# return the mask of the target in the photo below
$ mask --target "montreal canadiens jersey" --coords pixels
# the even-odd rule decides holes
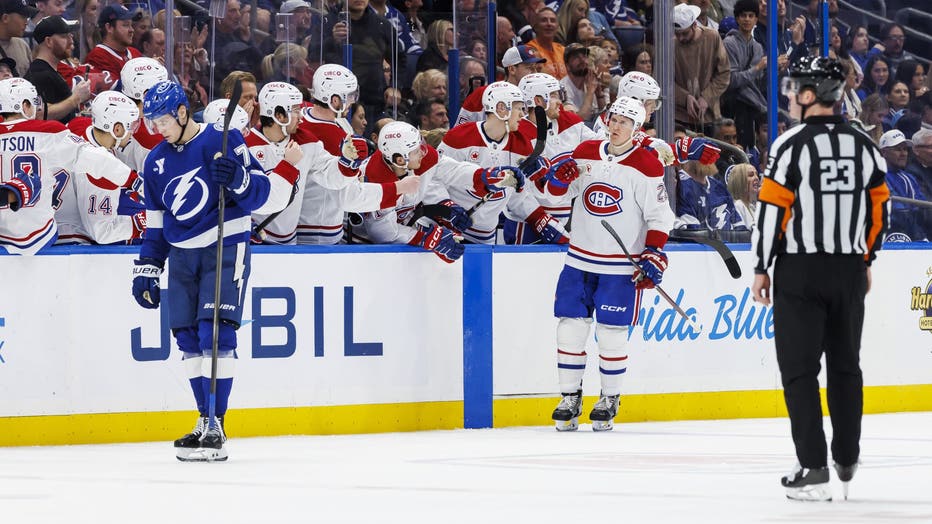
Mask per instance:
[[[458,114],[455,124],[457,126],[464,123],[471,122],[480,122],[485,120],[485,116],[482,99],[486,86],[484,85],[477,88],[464,99],[462,106]]]
[[[421,177],[418,193],[400,196],[396,206],[384,208],[364,216],[367,237],[375,243],[409,243],[417,232],[417,228],[409,224],[419,203],[434,204],[450,199],[449,187],[472,187],[475,174],[479,167],[467,162],[459,162],[449,158],[440,156],[434,147],[425,144],[426,151],[418,169],[406,175]],[[399,179],[380,151],[368,158],[360,169],[364,177],[368,181],[384,183]]]
[[[617,155],[608,153],[608,141],[592,141],[581,143],[572,154],[579,166],[580,176],[569,185],[567,193],[570,197],[577,197],[573,209],[573,231],[565,265],[589,272],[603,274],[633,274],[634,268],[613,238],[601,224],[601,220],[607,220],[617,232],[635,259],[646,245],[662,248],[673,225],[674,215],[669,203],[663,177],[663,167],[653,153],[635,146]]]
[[[32,255],[56,240],[57,226],[54,219],[55,210],[61,206],[61,199],[75,173],[90,173],[95,176],[105,176],[118,185],[128,182],[130,170],[102,148],[90,146],[81,138],[68,131],[61,122],[16,119],[0,123],[0,179],[6,181],[18,174],[37,173],[41,176],[42,190],[39,196],[33,203],[22,208],[14,214],[5,203],[0,208],[0,247],[13,254]]]
[[[187,143],[177,147],[164,141],[153,149],[146,160],[142,174],[145,190],[147,229],[141,252],[142,257],[165,260],[170,246],[187,249],[206,247],[216,244],[217,237],[219,186],[211,180],[208,166],[222,147],[222,126],[197,124],[200,129]],[[242,160],[247,172],[247,182],[241,189],[225,191],[224,245],[248,242],[251,228],[250,215],[254,210],[268,208],[272,211],[283,208],[291,191],[292,182],[276,175],[267,177],[258,162],[252,157],[239,131],[231,129],[228,134],[228,154]]]
[[[503,166],[517,166],[521,160],[531,154],[533,148],[530,140],[520,127],[518,131],[507,134],[507,141],[499,142],[494,141],[485,134],[481,123],[468,122],[455,127],[446,134],[437,151],[442,155],[458,161],[472,163],[484,168]],[[523,221],[539,207],[537,200],[529,191],[517,192],[512,188],[507,188],[494,194],[471,215],[474,223],[472,227],[463,232],[464,238],[475,243],[490,244],[495,242],[499,213],[506,212],[515,219]],[[477,204],[481,199],[471,185],[461,187],[457,186],[448,187],[450,198],[457,204],[468,210]]]

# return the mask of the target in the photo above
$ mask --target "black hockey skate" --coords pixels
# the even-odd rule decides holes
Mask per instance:
[[[810,469],[802,467],[797,463],[792,472],[781,478],[781,483],[786,489],[786,496],[790,499],[804,501],[831,501],[832,497],[829,482],[829,471],[827,467]]]
[[[619,395],[613,395],[609,396],[603,395],[595,405],[590,413],[590,419],[592,422],[592,427],[593,431],[609,431],[613,429],[613,425],[614,419],[617,414],[619,402]]]
[[[223,417],[218,417],[214,428],[209,428],[208,417],[201,417],[194,432],[176,441],[176,457],[180,460],[186,462],[201,462],[224,461],[228,458],[227,450],[223,447],[226,440],[223,424]],[[202,435],[195,441],[193,436],[199,430]],[[179,443],[185,444],[192,447],[180,447]]]
[[[561,401],[552,413],[552,418],[555,422],[555,426],[558,431],[574,431],[578,429],[579,423],[578,419],[582,412],[582,391],[581,389],[574,393],[562,393],[563,397]]]
[[[850,466],[842,466],[838,463],[834,463],[834,469],[835,469],[839,479],[842,483],[843,496],[846,501],[848,497],[848,493],[849,483],[853,477],[858,468],[858,462]]]

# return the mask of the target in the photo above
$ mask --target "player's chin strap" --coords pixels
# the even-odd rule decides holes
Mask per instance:
[[[184,145],[184,142],[181,142],[186,133],[187,126],[188,126],[191,120],[190,114],[186,114],[186,120],[184,124],[181,124],[178,118],[175,118],[177,122],[181,125],[182,130],[177,141],[171,144],[174,146],[180,146]]]

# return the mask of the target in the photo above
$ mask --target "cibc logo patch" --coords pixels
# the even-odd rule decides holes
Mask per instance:
[[[601,182],[596,182],[587,186],[583,193],[584,201],[584,206],[589,213],[595,216],[608,216],[620,213],[622,210],[620,205],[623,193],[620,188]]]

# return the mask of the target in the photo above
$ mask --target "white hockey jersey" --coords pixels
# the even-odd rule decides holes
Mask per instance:
[[[472,163],[485,168],[500,166],[517,166],[521,160],[530,155],[533,149],[530,138],[526,135],[528,127],[533,128],[529,121],[522,120],[528,124],[517,131],[507,135],[507,141],[497,142],[490,139],[483,130],[481,123],[468,122],[455,127],[448,132],[437,149],[441,155],[458,161]],[[511,187],[493,194],[481,207],[477,208],[472,216],[474,223],[472,227],[463,232],[464,238],[474,243],[489,244],[495,243],[499,214],[505,211],[517,220],[524,220],[540,206],[536,198],[528,190],[518,193]],[[470,184],[464,187],[456,186],[448,187],[450,198],[457,204],[470,211],[481,199]]]
[[[634,269],[616,242],[601,224],[601,220],[607,220],[615,229],[636,260],[647,245],[662,248],[673,225],[674,215],[669,203],[663,177],[663,167],[654,154],[646,149],[634,146],[617,156],[607,153],[608,142],[592,140],[579,145],[573,154],[579,166],[580,176],[569,185],[565,194],[557,197],[577,197],[573,210],[573,233],[565,262],[568,266],[589,272],[603,274],[633,274]],[[548,194],[559,193],[551,183],[547,188]]]
[[[75,173],[88,173],[105,178],[118,185],[125,184],[130,176],[130,169],[102,148],[92,146],[71,132],[60,122],[16,119],[0,123],[0,180],[6,181],[21,172],[39,172],[43,187],[38,199],[32,204],[25,206],[14,214],[5,204],[0,209],[0,247],[13,254],[32,255],[53,242],[57,235],[57,225],[54,219],[55,209],[61,206],[61,197]]]
[[[425,145],[426,151],[419,168],[406,176],[419,176],[421,180],[418,192],[414,194],[402,195],[396,206],[384,208],[364,216],[366,236],[374,243],[409,243],[417,232],[417,228],[413,224],[408,226],[419,203],[435,204],[450,198],[449,188],[454,187],[460,188],[473,186],[478,166],[467,162],[461,162],[439,155],[436,149]],[[360,170],[367,181],[386,183],[398,179],[381,152],[377,152],[364,163]]]
[[[55,216],[59,231],[57,244],[102,244],[127,243],[138,238],[140,233],[134,225],[133,214],[144,215],[144,206],[137,202],[132,202],[128,196],[123,196],[125,189],[117,187],[106,180],[96,172],[73,172],[71,176],[56,181],[56,194],[59,195]],[[78,117],[69,122],[68,127],[74,134],[83,138],[92,146],[104,149],[94,138],[90,117]],[[129,203],[133,206],[131,210],[120,209],[121,202]],[[129,176],[130,181],[136,178],[135,173]],[[124,164],[123,169],[130,170]],[[144,223],[143,219],[135,223]]]

